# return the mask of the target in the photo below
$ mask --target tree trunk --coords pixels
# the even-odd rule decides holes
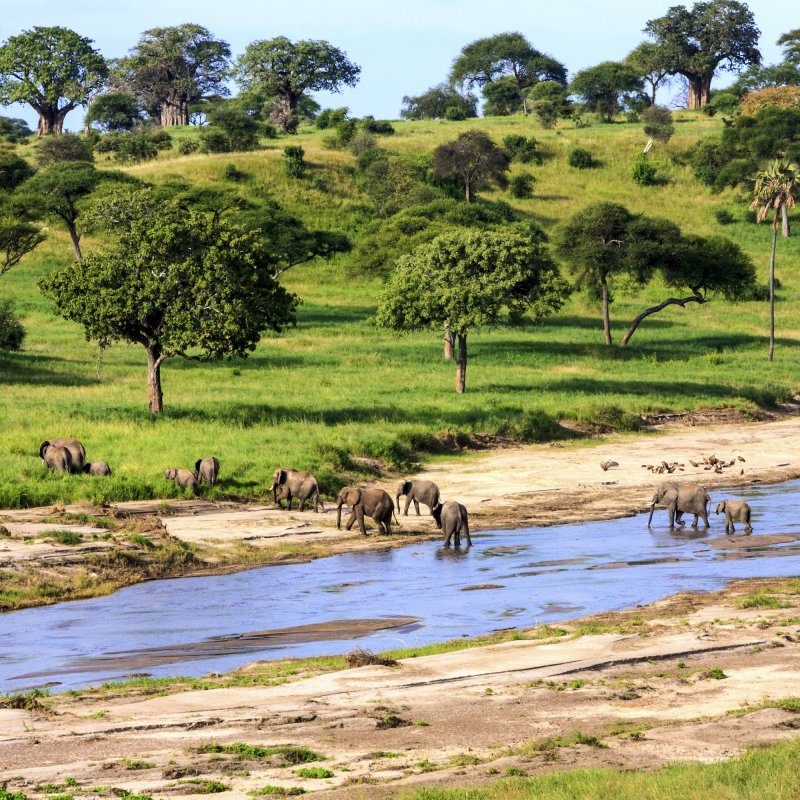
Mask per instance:
[[[610,324],[609,303],[609,288],[604,276],[601,281],[602,293],[602,303],[603,321],[604,339],[606,345],[611,345],[612,343]]]
[[[790,237],[790,229],[789,222],[787,205],[783,204],[781,207],[782,221],[782,235],[785,239]]]
[[[157,345],[147,345],[148,369],[147,380],[148,410],[153,414],[160,414],[163,410],[163,395],[161,386],[160,367],[163,360],[163,356],[160,349]]]
[[[59,118],[57,111],[53,106],[45,106],[37,109],[39,116],[39,120],[37,130],[37,136],[44,136],[52,134],[60,134],[63,130],[63,117]]]
[[[621,346],[626,346],[630,339],[642,321],[649,316],[662,310],[670,305],[678,305],[684,308],[688,302],[695,302],[702,304],[708,301],[701,295],[697,294],[690,297],[681,299],[677,298],[670,298],[655,306],[648,308],[637,316],[633,321],[621,340]]]
[[[77,231],[74,224],[68,222],[67,225],[77,261],[82,262],[82,254],[80,246],[80,236]]]
[[[179,99],[168,99],[161,104],[160,115],[160,124],[164,127],[184,125],[188,125],[188,106]]]
[[[687,106],[689,110],[700,109],[708,104],[710,97],[711,76],[699,75],[686,76],[688,83],[688,93]]]
[[[773,230],[769,274],[770,317],[769,352],[769,362],[773,361],[775,335],[775,297],[774,288],[775,266],[776,245],[778,229],[778,210],[776,209],[775,219],[773,225]]]
[[[467,351],[466,334],[457,333],[458,348],[458,352],[456,378],[456,393],[463,394],[465,390],[465,382],[467,362]]]
[[[465,180],[465,198],[467,203],[471,203],[471,188],[469,180]]]
[[[444,344],[444,350],[443,354],[444,360],[453,360],[454,354],[454,335],[450,328],[449,322],[444,323],[444,334],[443,338]]]

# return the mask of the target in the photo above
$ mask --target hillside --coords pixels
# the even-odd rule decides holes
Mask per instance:
[[[0,354],[3,397],[0,431],[0,507],[91,499],[134,499],[175,495],[175,488],[162,478],[165,467],[191,465],[200,456],[215,453],[223,463],[218,495],[264,496],[276,465],[315,469],[329,495],[348,477],[368,474],[369,465],[353,458],[377,459],[385,467],[407,468],[412,460],[480,432],[528,441],[568,436],[556,421],[563,419],[630,428],[638,415],[732,406],[747,414],[792,396],[797,389],[800,282],[797,239],[779,240],[776,361],[767,364],[767,303],[712,303],[668,310],[645,322],[627,348],[603,346],[599,307],[576,292],[562,312],[538,327],[503,327],[473,333],[466,394],[453,393],[454,367],[442,361],[439,338],[433,333],[397,338],[369,323],[383,281],[352,274],[347,254],[293,268],[281,280],[302,299],[296,328],[267,338],[249,359],[214,364],[168,361],[163,368],[165,414],[152,420],[146,409],[144,352],[136,346],[116,345],[101,354],[76,325],[56,318],[35,285],[38,278],[69,262],[67,235],[52,225],[48,242],[0,280],[0,297],[14,297],[28,333],[22,352]],[[683,112],[677,115],[676,136],[650,154],[666,184],[640,188],[629,178],[631,165],[646,140],[640,124],[595,125],[577,130],[568,122],[555,131],[544,131],[527,118],[512,117],[450,122],[402,122],[379,144],[390,150],[423,152],[469,128],[483,128],[497,140],[512,132],[536,136],[546,157],[542,166],[524,167],[537,177],[534,199],[513,201],[507,193],[485,192],[484,198],[506,200],[549,231],[589,201],[612,200],[637,211],[672,219],[687,233],[726,235],[754,257],[762,283],[766,277],[770,229],[747,220],[747,200],[732,192],[712,196],[679,158],[696,139],[722,128],[720,120]],[[262,150],[249,153],[177,157],[176,150],[127,171],[154,183],[179,175],[195,184],[219,184],[231,162],[246,176],[236,184],[245,193],[272,198],[311,226],[344,232],[355,242],[372,218],[369,202],[354,186],[349,152],[324,149],[324,132],[302,127],[298,137],[265,142]],[[75,435],[85,442],[90,459],[107,459],[115,473],[110,480],[46,474],[36,454],[42,438]],[[618,289],[612,309],[615,339],[642,308],[667,296],[655,283],[644,291]],[[299,181],[285,177],[281,150],[286,143],[302,145],[313,168]],[[600,166],[583,172],[566,166],[568,152],[577,145],[591,150]],[[721,227],[713,213],[723,207],[738,221]],[[197,136],[197,129],[183,129],[178,136]],[[86,250],[103,244],[86,238]]]

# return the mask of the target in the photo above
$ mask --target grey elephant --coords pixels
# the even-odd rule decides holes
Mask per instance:
[[[194,477],[198,484],[205,482],[212,487],[216,485],[220,464],[219,460],[215,456],[210,456],[202,459],[198,459],[195,464]]]
[[[449,547],[452,539],[455,546],[460,546],[461,534],[465,535],[468,547],[472,545],[469,529],[467,509],[464,505],[455,501],[447,501],[443,504],[437,504],[432,509],[432,515],[437,525],[445,535],[445,546]]]
[[[74,438],[52,438],[41,443],[40,448],[40,456],[43,447],[47,444],[59,447],[64,447],[70,452],[71,464],[69,472],[79,473],[82,472],[86,456],[86,452],[84,447],[80,441]]]
[[[399,513],[400,505],[400,497],[405,494],[406,498],[403,514],[407,516],[410,504],[413,501],[416,512],[419,517],[420,513],[419,504],[422,503],[431,509],[439,503],[440,493],[438,486],[433,481],[423,480],[407,480],[400,483],[397,488],[396,495],[396,505]]]
[[[676,521],[681,529],[685,524],[682,519],[682,514],[687,513],[695,515],[692,527],[697,527],[698,519],[702,517],[705,529],[709,527],[708,516],[708,504],[711,499],[704,487],[694,484],[665,484],[656,491],[652,499],[648,527],[650,527],[655,507],[659,506],[667,508],[669,516],[669,529],[674,529]]]
[[[278,507],[282,507],[281,500],[286,499],[290,511],[292,507],[292,500],[296,497],[299,501],[299,510],[304,511],[306,502],[313,501],[313,509],[316,513],[321,505],[324,511],[324,505],[320,498],[320,491],[318,482],[315,476],[310,472],[278,467],[273,474],[273,483],[271,489],[274,501]],[[278,487],[282,487],[280,496],[278,496]]]
[[[62,445],[57,445],[49,441],[45,441],[40,444],[39,454],[45,466],[52,471],[70,473],[73,471],[72,455],[70,450],[66,447]]]
[[[183,489],[190,489],[193,493],[197,494],[198,490],[198,484],[196,479],[194,473],[188,470],[179,468],[169,468],[164,472],[165,479],[174,481],[175,485]]]
[[[725,513],[725,533],[735,533],[734,520],[744,524],[744,530],[746,535],[752,534],[751,517],[751,507],[747,502],[740,500],[723,500],[718,503],[716,509],[716,514]]]
[[[340,528],[342,506],[347,505],[352,509],[350,516],[346,524],[346,529],[350,530],[357,519],[362,535],[366,535],[364,516],[370,516],[378,524],[380,532],[386,534],[392,533],[390,527],[394,509],[394,504],[389,494],[384,490],[377,488],[344,487],[339,493],[337,499],[337,529]]]
[[[104,461],[96,461],[98,462],[85,463],[83,466],[83,473],[94,476],[111,476],[111,471],[109,465]]]

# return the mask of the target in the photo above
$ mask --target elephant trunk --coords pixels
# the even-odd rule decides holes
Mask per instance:
[[[340,499],[337,504],[337,529],[340,529],[341,517],[341,512],[343,503]]]
[[[273,497],[273,502],[277,505],[278,500],[277,495],[277,484],[273,482],[271,489]]]
[[[651,527],[651,524],[656,504],[655,505],[655,502],[652,503],[648,522],[648,527]]]

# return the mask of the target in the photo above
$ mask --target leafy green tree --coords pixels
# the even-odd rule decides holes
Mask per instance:
[[[4,145],[0,147],[0,188],[6,192],[10,192],[29,178],[34,174],[34,170],[28,162],[17,154],[12,147]]]
[[[588,109],[597,113],[603,121],[611,123],[616,114],[630,104],[643,89],[643,83],[636,70],[627,64],[619,62],[607,61],[596,66],[579,71],[574,77],[570,85],[570,92],[582,98]]]
[[[688,109],[702,108],[709,102],[712,77],[718,69],[732,71],[761,61],[761,54],[757,47],[760,32],[747,5],[737,0],[710,0],[695,3],[691,10],[681,5],[672,6],[665,15],[648,21],[643,31],[652,37],[659,51],[663,67],[671,74],[682,74],[688,82]]]
[[[527,90],[527,96],[530,109],[544,128],[553,128],[559,118],[571,116],[573,105],[569,99],[566,87],[555,81],[541,81]]]
[[[89,128],[95,125],[104,132],[120,132],[133,130],[143,119],[144,110],[138,98],[130,92],[116,91],[110,91],[98,96],[90,103],[85,120],[85,126]]]
[[[228,147],[227,151],[249,151],[255,149],[258,145],[259,134],[262,128],[257,118],[247,112],[234,102],[225,102],[212,105],[209,109],[207,114],[210,125],[208,130],[220,131],[227,137]]]
[[[521,112],[523,108],[523,97],[513,76],[504,76],[485,85],[482,90],[484,98],[483,115],[488,116],[506,116]]]
[[[800,62],[795,63],[788,60],[778,64],[770,65],[753,64],[741,72],[734,83],[729,87],[729,91],[736,95],[740,99],[750,92],[769,87],[783,87],[800,85]],[[716,91],[712,96],[716,96]]]
[[[654,42],[642,42],[626,57],[625,62],[635,70],[639,76],[649,87],[650,102],[654,105],[656,101],[656,95],[659,88],[670,85],[670,74],[665,66],[660,48]]]
[[[0,215],[0,277],[17,264],[26,255],[34,250],[46,237],[40,228],[30,223],[8,215]]]
[[[37,27],[10,38],[0,47],[0,104],[7,105],[17,102],[31,106],[39,114],[38,135],[62,133],[64,120],[67,114],[77,107],[86,105],[91,95],[103,85],[107,76],[107,63],[99,52],[91,47],[92,41],[65,27]]]
[[[401,257],[382,294],[376,314],[377,324],[402,333],[426,329],[441,329],[443,324],[448,324],[458,344],[456,392],[464,393],[467,365],[467,335],[476,328],[497,323],[505,310],[516,320],[527,314],[539,320],[557,311],[563,305],[569,290],[542,241],[515,231],[475,232],[458,231],[444,234],[414,250],[413,254]]]
[[[800,167],[796,164],[781,160],[777,160],[756,175],[753,191],[754,198],[750,207],[757,211],[757,221],[762,222],[772,214],[772,236],[769,271],[770,328],[769,343],[769,361],[773,361],[775,333],[775,323],[774,302],[776,245],[779,219],[782,219],[784,237],[789,237],[788,209],[794,207],[800,191]]]
[[[215,221],[203,213],[188,211],[177,205],[148,202],[147,190],[132,192],[127,224],[120,226],[117,244],[104,252],[92,253],[81,262],[40,280],[39,285],[59,315],[83,325],[87,338],[105,347],[118,340],[142,345],[147,353],[147,380],[148,408],[154,415],[164,411],[160,369],[166,358],[181,357],[207,361],[230,357],[244,357],[256,347],[265,329],[278,331],[294,321],[298,299],[276,282],[256,234],[224,220]]]
[[[159,117],[161,126],[187,125],[189,121],[189,106],[203,98],[229,95],[225,82],[228,76],[230,48],[227,43],[216,38],[203,26],[188,23],[178,26],[154,28],[144,32],[130,54],[115,61],[112,72],[112,84],[116,89],[133,94],[143,106]]]
[[[236,62],[234,75],[237,82],[245,91],[257,91],[276,98],[270,119],[283,130],[290,133],[296,130],[299,104],[307,91],[323,91],[338,92],[345,86],[355,86],[359,79],[360,67],[349,60],[344,52],[324,40],[304,40],[293,43],[288,38],[280,36],[269,40],[261,40],[249,44]]]
[[[644,124],[644,133],[656,141],[667,143],[674,133],[674,123],[671,111],[667,107],[656,105],[651,105],[641,113]]]
[[[422,94],[417,96],[403,96],[403,106],[400,113],[402,118],[411,120],[430,119],[447,119],[448,109],[453,109],[462,113],[461,119],[473,118],[477,116],[477,98],[471,93],[462,94],[446,82],[432,87]]]
[[[478,190],[492,183],[505,190],[507,184],[507,175],[510,159],[505,150],[494,143],[485,132],[477,130],[470,130],[460,134],[456,140],[441,145],[434,150],[433,169],[436,178],[443,180],[453,179],[459,181],[464,190],[465,198],[469,204]]]
[[[28,126],[26,121],[22,119],[0,116],[0,140],[12,143],[18,143],[33,135],[33,131]]]
[[[800,28],[796,28],[784,34],[777,40],[777,44],[783,48],[784,61],[800,66]]]
[[[44,137],[37,142],[35,156],[36,164],[41,168],[52,166],[56,164],[72,161],[93,162],[93,154],[91,145],[86,138],[73,133],[64,133],[59,136]]]

